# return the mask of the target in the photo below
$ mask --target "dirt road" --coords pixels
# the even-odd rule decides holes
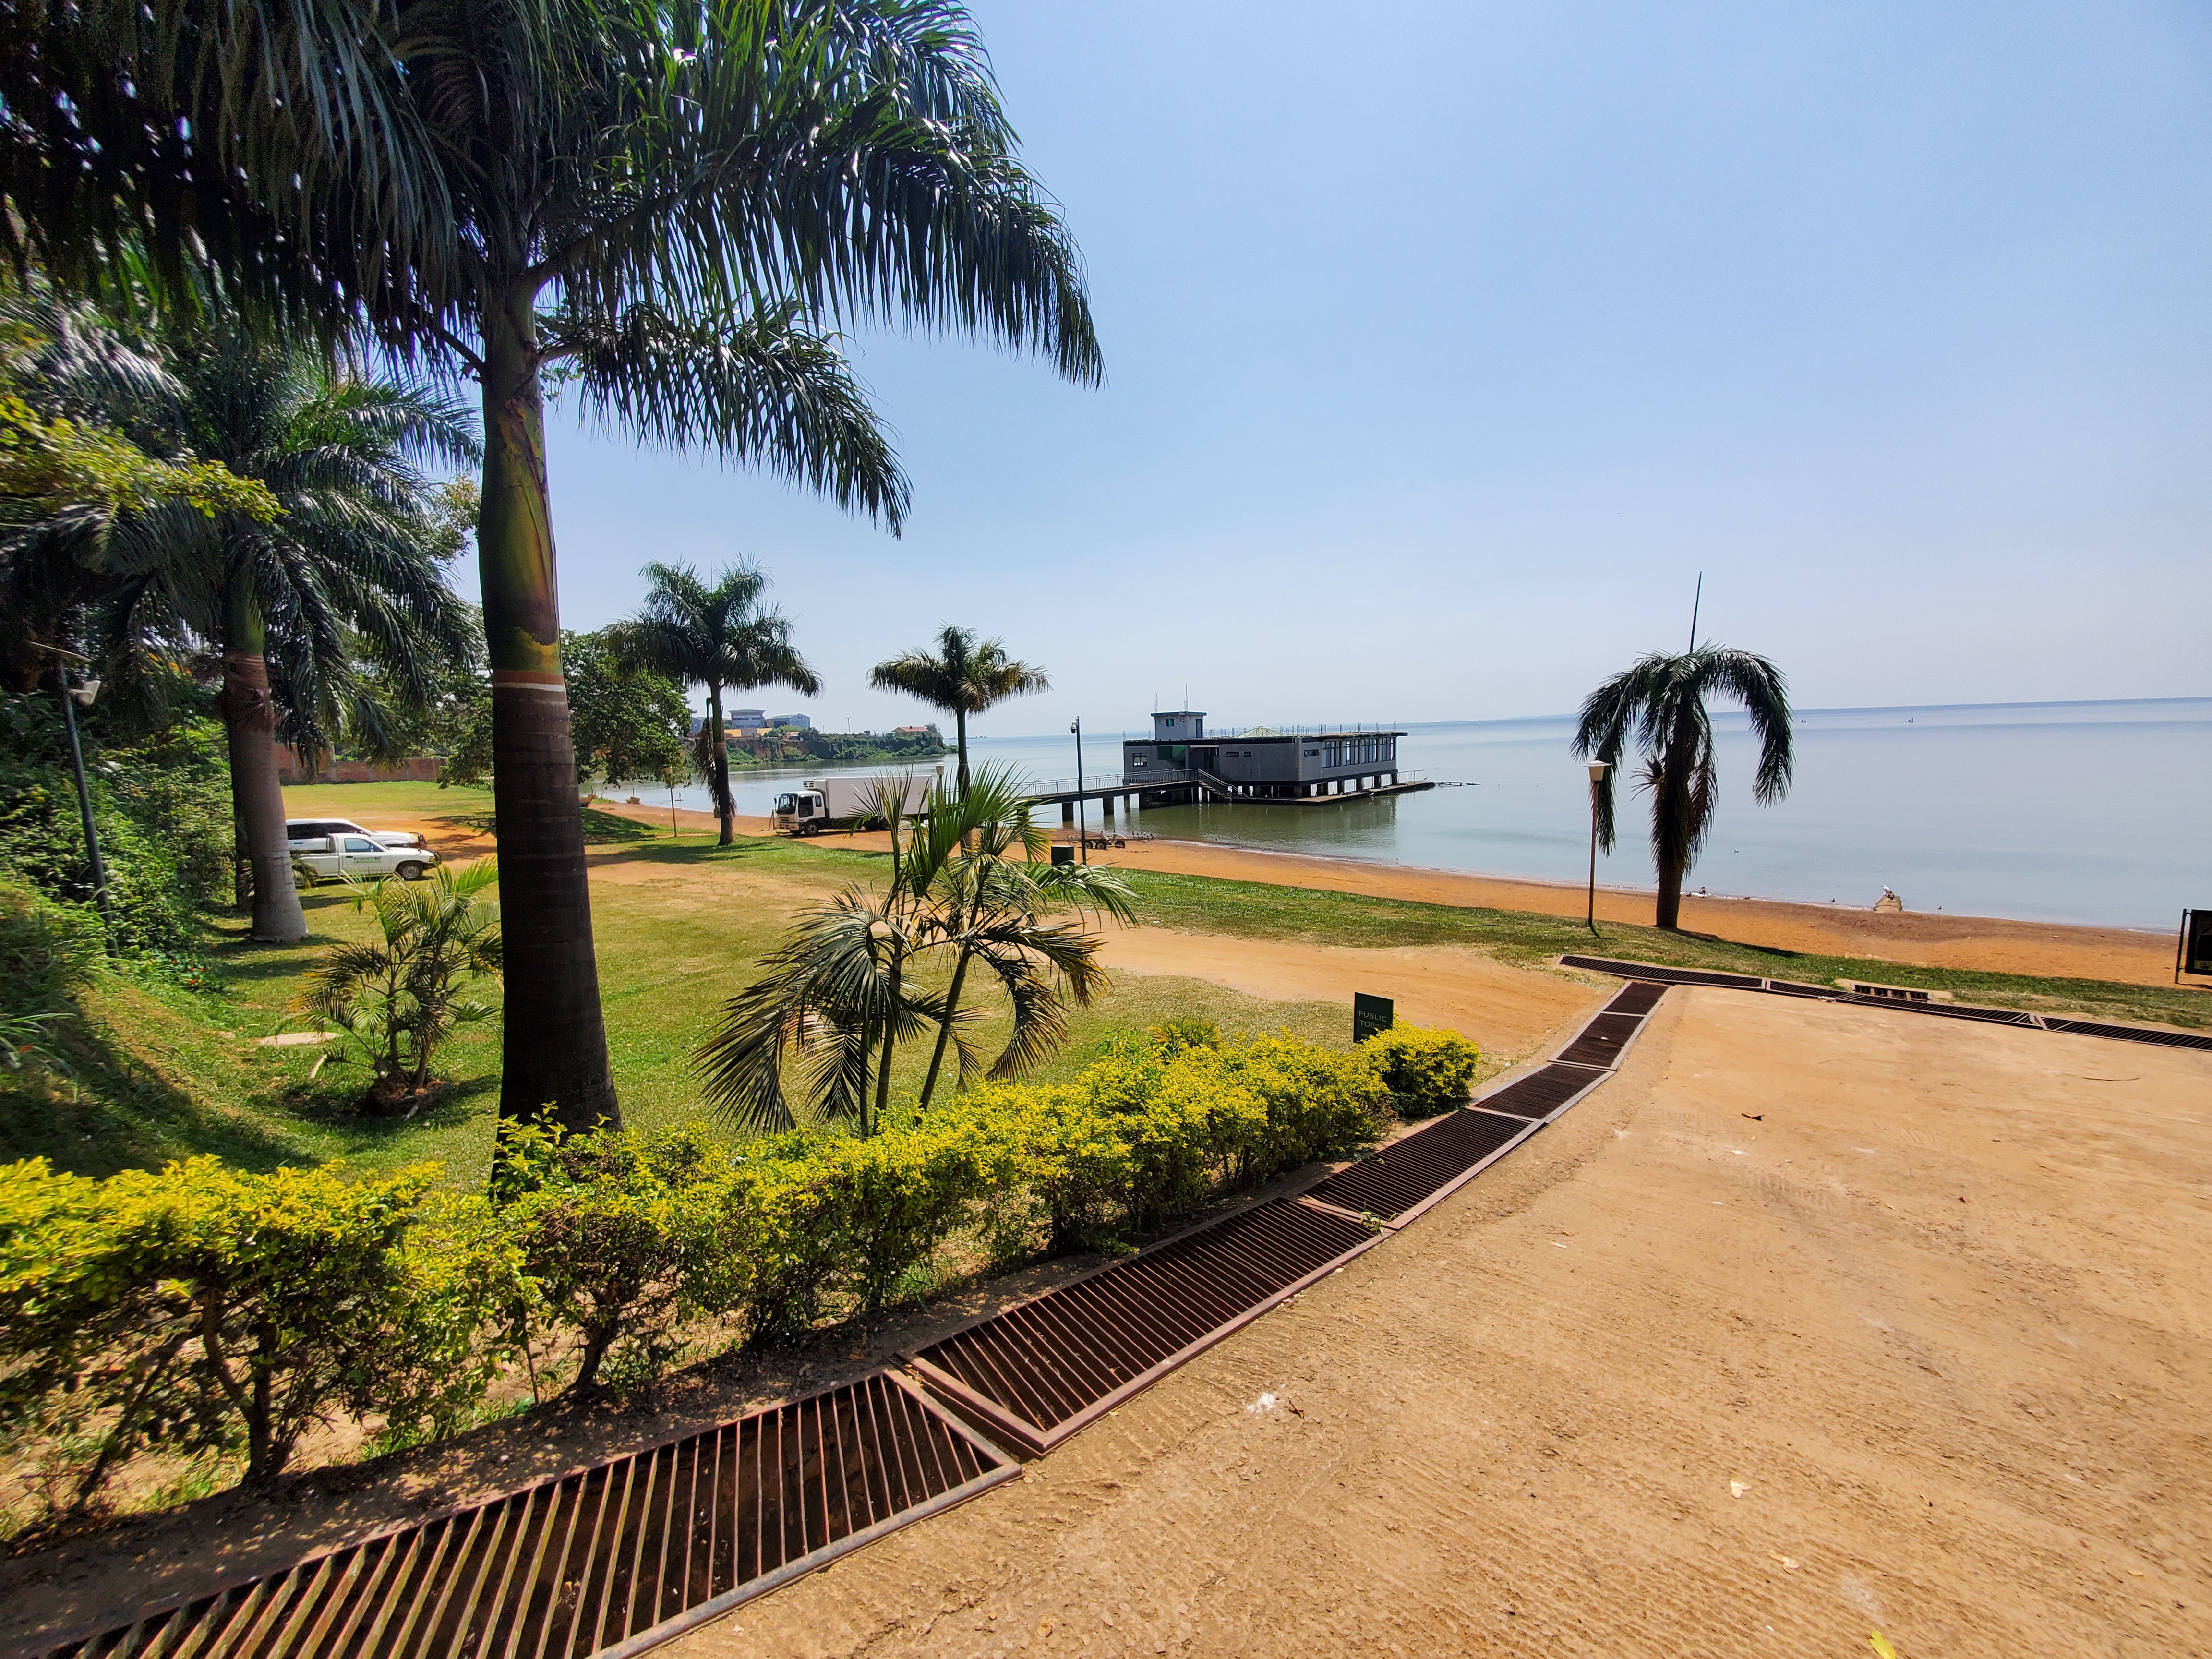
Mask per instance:
[[[1184,1369],[1004,1487],[681,1640],[671,1656],[799,1655],[1517,1653],[1863,1656],[1878,1629],[1907,1657],[2212,1652],[2212,1371],[2203,1351],[2212,1313],[2212,1057],[1711,991],[1674,992],[1614,1081],[1429,1218]]]

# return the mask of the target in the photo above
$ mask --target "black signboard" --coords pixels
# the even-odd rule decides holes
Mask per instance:
[[[1353,1039],[1358,1042],[1390,1029],[1395,1020],[1394,1000],[1356,993],[1353,999]]]
[[[2183,972],[2198,975],[2212,975],[2212,909],[2193,909],[2184,912],[2177,966],[2177,977]]]

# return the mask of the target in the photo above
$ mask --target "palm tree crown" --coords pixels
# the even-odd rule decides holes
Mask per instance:
[[[1659,879],[1657,926],[1678,927],[1681,883],[1708,836],[1718,794],[1711,726],[1705,703],[1709,696],[1729,697],[1743,705],[1761,748],[1753,798],[1765,805],[1784,798],[1792,780],[1794,760],[1786,680],[1774,663],[1756,653],[1708,644],[1680,654],[1650,653],[1589,694],[1581,709],[1572,752],[1606,763],[1610,769],[1592,790],[1598,843],[1609,853],[1615,840],[1614,786],[1622,757],[1632,740],[1645,758],[1638,785],[1652,793],[1652,852]]]
[[[282,510],[273,520],[247,510],[204,511],[175,500],[135,516],[127,533],[112,538],[103,563],[114,587],[94,617],[112,658],[126,660],[152,641],[209,645],[221,656],[234,802],[254,873],[253,937],[276,942],[304,938],[307,924],[295,891],[270,738],[277,735],[312,757],[343,731],[376,726],[382,714],[360,670],[372,665],[403,692],[423,690],[442,665],[472,649],[471,617],[447,582],[439,489],[427,468],[470,462],[479,453],[466,410],[444,394],[416,384],[335,374],[318,353],[216,330],[178,333],[165,343],[174,397],[135,414],[173,449],[222,461],[236,475],[261,483]]]
[[[643,568],[649,592],[637,617],[620,629],[619,646],[633,659],[688,684],[704,686],[709,709],[701,732],[701,769],[710,778],[721,845],[732,844],[734,803],[730,787],[722,693],[778,684],[812,696],[820,693],[820,680],[790,641],[790,622],[778,612],[759,605],[769,580],[762,571],[746,565],[731,566],[711,585],[690,568],[654,562]]]
[[[978,641],[971,631],[947,624],[939,635],[937,654],[917,649],[878,665],[871,672],[871,684],[878,689],[904,693],[955,716],[959,787],[964,795],[969,785],[966,720],[1006,699],[1050,689],[1045,670],[1010,659],[1000,640]]]

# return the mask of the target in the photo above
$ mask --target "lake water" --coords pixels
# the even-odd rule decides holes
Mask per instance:
[[[2212,698],[2172,700],[1799,711],[1795,783],[1783,804],[1761,809],[1750,798],[1755,746],[1739,711],[1714,711],[1722,802],[1706,849],[1686,884],[1717,893],[1870,907],[1887,884],[1911,908],[2171,931],[2183,906],[2212,908]],[[1161,836],[1441,869],[1579,883],[1588,873],[1589,801],[1586,773],[1568,750],[1572,720],[1564,717],[1413,725],[1400,747],[1401,775],[1422,774],[1445,787],[1374,800],[1323,805],[1195,805],[1140,811],[1133,821]],[[1619,845],[1598,864],[1601,884],[1649,886],[1648,799],[1621,784]],[[1076,775],[1071,738],[975,739],[971,760],[1008,762],[1042,783]],[[744,772],[733,780],[740,811],[760,814],[802,774]],[[1094,783],[1118,775],[1120,738],[1133,732],[1085,734],[1084,761]],[[682,804],[705,806],[704,790],[680,791]]]

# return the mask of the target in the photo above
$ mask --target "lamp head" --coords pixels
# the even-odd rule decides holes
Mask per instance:
[[[1595,761],[1589,763],[1588,769],[1589,779],[1593,785],[1601,783],[1611,769],[1611,763],[1601,761]]]
[[[87,677],[82,679],[78,686],[70,690],[70,695],[80,706],[88,708],[93,705],[103,683],[100,678]]]

